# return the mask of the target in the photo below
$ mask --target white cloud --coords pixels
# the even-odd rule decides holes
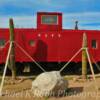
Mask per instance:
[[[79,22],[79,28],[82,29],[100,29],[100,27],[95,25],[94,26],[90,25],[92,26],[88,26],[93,23],[100,23],[100,12],[83,12],[85,13],[81,12],[83,13],[68,13],[64,14],[63,19],[63,24],[64,28],[74,28],[75,22],[77,19]]]
[[[22,7],[29,8],[33,8],[31,7],[35,8],[33,7],[38,5],[39,7],[42,6],[46,6],[49,7],[47,6],[56,7],[61,7],[59,6],[64,7],[61,5],[59,5],[61,2],[59,4],[59,0],[57,4],[57,0],[56,1],[56,2],[52,0],[0,0],[0,6],[7,5],[12,5],[15,6],[20,7],[24,8]],[[63,3],[64,2],[62,2],[62,3]]]
[[[100,20],[99,16],[100,18],[100,12],[81,12],[79,13],[65,13],[64,15],[64,19],[65,17],[67,21],[67,19],[71,19],[75,18],[77,20],[78,19],[82,21],[84,20],[84,19],[88,19],[88,21],[91,21],[91,18],[93,20],[94,18],[94,21],[98,21],[99,18]],[[82,20],[82,19],[83,19],[83,20]]]
[[[8,28],[9,26],[9,18],[13,18],[15,27],[22,28],[33,28],[34,27],[35,29],[36,25],[36,16],[16,16],[12,17],[14,16],[10,17],[11,16],[3,17],[4,16],[0,17],[0,28]]]
[[[74,29],[76,19],[77,20],[79,21],[79,28],[82,29],[96,29],[100,30],[100,26],[98,24],[97,26],[95,25],[91,26],[93,25],[89,25],[93,23],[99,23],[100,25],[100,12],[87,12],[83,13],[64,13],[63,16],[63,28],[68,29]],[[12,17],[14,19],[15,27],[19,27],[30,28],[34,28],[32,27],[36,28],[36,23],[37,23],[36,19],[36,15],[32,16],[5,16],[7,17],[1,16],[0,19],[0,27],[4,28],[9,27],[9,18]]]
[[[37,9],[43,9],[44,7],[44,10],[51,10],[51,11],[56,9],[59,10],[57,9],[61,10],[62,7],[62,9],[65,8],[66,9],[70,7],[73,9],[72,7],[75,7],[73,6],[77,4],[75,3],[79,1],[77,0],[73,2],[73,0],[0,0],[0,6],[2,7],[8,5],[15,7],[25,8],[29,8],[34,10],[34,8]]]

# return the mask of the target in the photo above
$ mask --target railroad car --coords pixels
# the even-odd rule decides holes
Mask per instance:
[[[64,63],[68,62],[71,57],[82,47],[83,34],[86,33],[88,41],[88,50],[95,60],[95,61],[99,63],[100,59],[100,31],[98,30],[89,30],[71,29],[63,29],[62,26],[62,13],[56,12],[38,12],[37,15],[37,28],[16,28],[14,29],[15,33],[14,32],[15,38],[15,42],[22,48],[37,62],[42,65],[43,68],[48,67],[48,70],[53,70],[57,68],[60,69],[64,64]],[[8,40],[9,42],[9,37],[10,31],[9,33],[9,28],[0,28],[0,63],[1,65],[5,63],[9,46]],[[26,65],[31,63],[32,65],[32,60],[26,55],[25,54],[19,47],[15,45],[15,55],[16,63],[20,65],[21,68],[24,65],[22,64],[26,64]],[[81,58],[82,54],[80,53],[76,58],[72,60],[72,64],[75,64],[81,62]],[[77,67],[75,67],[74,68],[77,72]],[[34,67],[33,68],[34,70]]]

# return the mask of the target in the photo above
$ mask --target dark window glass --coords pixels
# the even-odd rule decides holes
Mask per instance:
[[[0,39],[0,47],[4,47],[5,45],[5,39]]]
[[[42,24],[57,24],[58,23],[57,20],[57,16],[55,15],[43,15],[42,18]]]
[[[96,40],[92,40],[92,48],[95,48],[93,49],[97,48],[97,41]]]

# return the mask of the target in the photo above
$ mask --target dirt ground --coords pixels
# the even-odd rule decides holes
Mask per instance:
[[[39,97],[41,98],[34,97],[34,96],[31,91],[31,89],[32,79],[26,78],[24,78],[21,82],[14,84],[5,84],[3,88],[3,94],[0,98],[0,100],[100,100],[100,77],[98,77],[97,79],[96,77],[96,82],[92,80],[94,79],[90,79],[86,81],[81,80],[77,80],[73,78],[73,79],[68,80],[69,82],[69,86],[68,90],[65,94],[61,96],[51,97]]]

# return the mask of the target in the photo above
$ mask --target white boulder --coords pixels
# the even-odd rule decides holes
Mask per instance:
[[[54,71],[50,72],[45,72],[41,74],[38,76],[37,77],[32,83],[32,93],[35,94],[33,95],[38,97],[49,96],[60,95],[64,93],[65,93],[65,92],[68,87],[68,81],[66,80],[61,76],[59,71]]]

